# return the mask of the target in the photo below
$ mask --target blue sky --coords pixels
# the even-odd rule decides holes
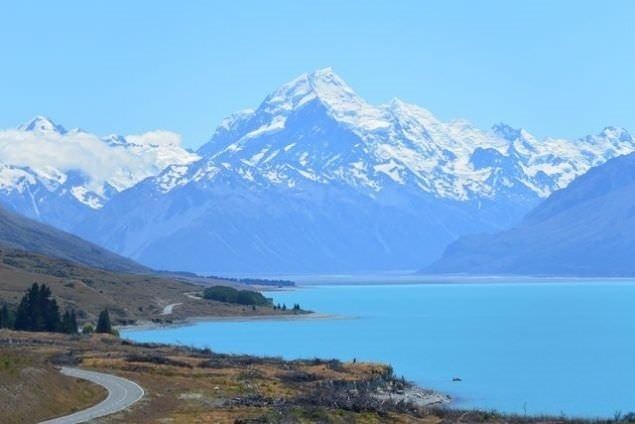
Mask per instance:
[[[301,73],[330,65],[361,95],[374,104],[396,97],[424,106],[443,119],[466,118],[484,129],[499,121],[523,127],[540,136],[549,135],[571,137],[597,132],[607,125],[623,126],[635,132],[635,2],[469,1],[408,2],[404,1],[229,1],[135,2],[111,1],[8,2],[3,4],[0,22],[0,128],[12,127],[37,114],[46,115],[68,127],[80,127],[99,134],[115,132],[126,134],[161,128],[182,133],[185,145],[195,147],[207,140],[222,117],[245,107],[256,106],[270,91]]]

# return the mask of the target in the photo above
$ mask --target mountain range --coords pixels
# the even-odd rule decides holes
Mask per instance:
[[[139,136],[94,136],[79,130],[68,131],[44,117],[0,135],[0,145],[36,145],[28,159],[0,153],[0,162],[10,178],[0,176],[0,201],[17,211],[76,233],[111,250],[156,268],[211,273],[357,272],[396,269],[415,269],[438,258],[449,243],[464,235],[502,230],[517,224],[525,214],[554,192],[568,186],[574,179],[608,160],[635,151],[635,142],[625,129],[610,127],[581,139],[537,138],[525,131],[501,123],[483,131],[462,120],[442,122],[426,109],[395,99],[384,105],[371,105],[353,91],[332,69],[328,68],[301,75],[269,94],[257,108],[241,111],[224,119],[209,139],[195,154],[180,147],[175,134],[160,130]],[[76,157],[90,157],[93,148],[105,153],[107,160],[78,160],[48,168],[49,158],[37,156],[39,139],[51,150],[77,148]]]
[[[566,188],[556,192],[529,213],[519,225],[511,229],[491,234],[465,236],[450,244],[440,259],[423,271],[427,273],[501,274],[563,276],[583,276],[587,277],[608,276],[635,276],[635,153],[613,159],[577,178]]]
[[[112,135],[100,137],[79,129],[69,130],[47,118],[38,116],[12,130],[0,131],[0,198],[4,205],[28,217],[68,230],[85,216],[100,208],[116,194],[131,187],[145,178],[156,175],[169,165],[190,163],[198,159],[197,155],[179,147],[180,138],[177,134],[161,130],[130,136]]]

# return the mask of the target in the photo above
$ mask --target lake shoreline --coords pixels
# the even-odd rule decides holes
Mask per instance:
[[[494,409],[506,414],[539,414],[589,418],[608,417],[616,410],[629,411],[631,402],[628,387],[635,371],[631,358],[635,343],[623,334],[631,333],[635,315],[632,305],[635,296],[635,281],[583,283],[570,280],[552,284],[413,285],[403,286],[384,285],[309,286],[272,294],[276,302],[305,305],[307,309],[333,315],[314,314],[295,316],[251,318],[241,317],[204,318],[192,327],[162,330],[157,324],[158,331],[125,331],[122,336],[141,342],[177,343],[188,346],[211,347],[217,351],[279,357],[290,359],[314,357],[376,362],[391,364],[398,373],[416,384],[452,396],[452,409]],[[606,345],[614,346],[618,353],[611,355],[612,363],[602,364],[601,372],[580,373],[606,354]],[[615,388],[610,391],[596,391],[598,385]],[[572,356],[567,346],[576,346],[577,354]],[[542,355],[546,345],[551,347],[550,355]],[[537,307],[544,311],[538,318],[535,313]],[[545,396],[544,385],[549,385],[549,396]],[[574,321],[562,318],[574,316]]]
[[[321,320],[354,319],[356,317],[348,317],[341,315],[310,312],[309,313],[282,315],[225,316],[204,316],[188,318],[171,323],[144,322],[132,325],[118,326],[117,330],[121,332],[130,331],[136,331],[159,330],[169,328],[178,328],[206,322],[245,322],[268,321],[288,321]],[[397,393],[377,392],[372,396],[381,401],[400,402],[410,403],[420,407],[428,408],[433,407],[450,407],[454,401],[453,396],[432,388],[420,386],[419,384],[409,381],[403,391]],[[122,334],[121,338],[126,339],[125,334]]]
[[[200,316],[190,317],[169,322],[140,321],[134,324],[116,326],[116,329],[121,332],[130,331],[136,331],[175,328],[188,326],[203,322],[239,322],[262,321],[283,321],[306,320],[331,319],[344,319],[345,317],[333,314],[326,314],[314,312],[307,313],[287,314],[244,315],[224,316]]]
[[[623,284],[633,282],[633,278],[625,277],[594,277],[578,278],[556,277],[525,277],[517,276],[508,278],[504,276],[445,276],[441,277],[433,276],[419,276],[406,275],[392,278],[370,277],[361,280],[353,276],[332,277],[334,276],[314,277],[298,278],[295,287],[279,291],[290,291],[294,289],[301,289],[319,286],[330,286],[334,287],[345,286],[393,286],[466,285],[504,285],[508,286],[534,284],[536,285],[553,284],[579,285],[606,284]]]
[[[258,289],[264,291],[286,291],[314,286],[366,285],[370,286],[379,285],[419,285],[442,284],[493,284],[504,283],[510,285],[528,283],[542,284],[547,283],[571,283],[580,284],[600,282],[618,283],[633,281],[634,277],[624,276],[591,276],[545,275],[465,274],[434,274],[420,273],[415,270],[400,270],[398,271],[320,274],[296,274],[260,275],[260,277],[270,279],[281,278],[295,282],[295,286],[270,288],[259,287]]]

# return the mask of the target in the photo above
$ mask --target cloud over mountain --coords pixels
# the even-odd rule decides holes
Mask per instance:
[[[78,203],[72,207],[86,206],[93,209],[101,208],[114,193],[127,189],[145,178],[156,175],[170,164],[188,164],[199,158],[180,146],[180,136],[172,132],[159,130],[138,135],[101,137],[78,129],[68,130],[47,118],[37,117],[15,129],[0,131],[0,191],[8,198],[4,201],[21,213],[52,223],[61,224],[41,214],[52,200],[45,200],[50,196],[67,198],[67,202]]]

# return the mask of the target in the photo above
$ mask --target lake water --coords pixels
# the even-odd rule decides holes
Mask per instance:
[[[215,351],[280,356],[287,358],[310,358],[314,357],[382,361],[392,364],[397,374],[417,383],[453,395],[456,406],[532,414],[543,413],[572,416],[611,416],[617,411],[635,411],[635,282],[595,282],[578,283],[523,283],[501,284],[486,283],[399,285],[341,285],[307,286],[292,291],[273,293],[274,301],[289,304],[300,303],[303,308],[335,315],[333,319],[273,320],[233,322],[202,322],[187,326],[149,330],[124,331],[124,336],[139,341],[169,342],[211,348]],[[462,382],[452,382],[452,377],[460,377]]]

